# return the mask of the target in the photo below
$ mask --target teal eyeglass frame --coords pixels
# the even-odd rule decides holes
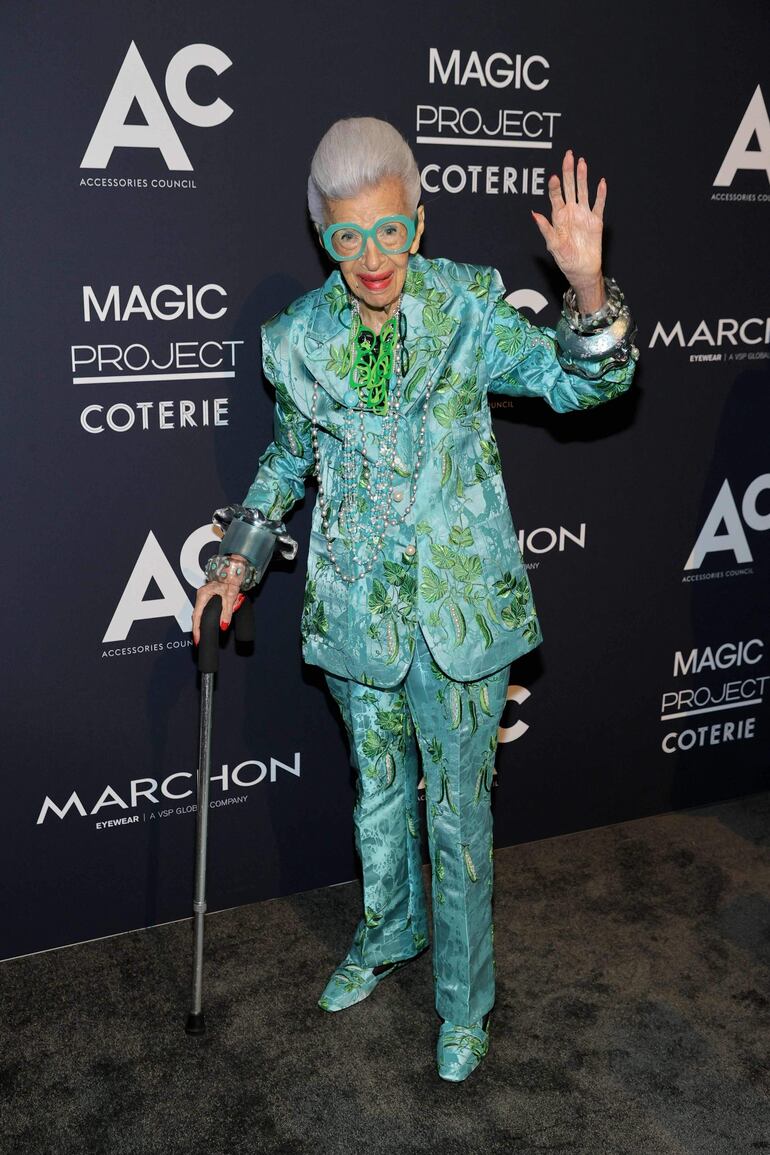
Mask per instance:
[[[400,254],[406,251],[412,244],[416,233],[417,217],[412,218],[399,214],[391,214],[378,220],[368,229],[352,222],[336,222],[328,226],[321,235],[323,246],[334,261],[341,262],[358,259],[364,253],[369,238],[371,237],[379,251],[386,255]],[[379,242],[376,235],[379,228],[392,221],[406,226],[407,236],[405,243],[397,248],[385,248]],[[339,255],[334,249],[332,243],[332,238],[335,232],[345,229],[358,233],[361,238],[361,244],[359,249],[356,253],[344,257]]]

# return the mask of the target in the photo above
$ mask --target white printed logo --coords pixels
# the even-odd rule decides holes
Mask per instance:
[[[677,320],[667,331],[663,323],[658,320],[649,342],[649,347],[653,349],[659,340],[667,347],[677,345],[681,348],[690,348],[701,342],[712,349],[727,346],[737,348],[740,344],[749,345],[770,345],[770,318],[749,317],[741,321],[734,318],[720,318],[710,323],[703,319],[686,335],[681,320]]]
[[[519,149],[529,153],[552,149],[560,112],[549,108],[526,108],[528,102],[550,84],[550,63],[540,54],[524,55],[495,51],[483,58],[476,49],[467,53],[459,48],[441,50],[432,46],[428,51],[428,83],[435,89],[459,89],[456,95],[430,94],[429,101],[416,106],[416,144],[432,147],[470,148],[481,159],[445,164],[440,160],[421,165],[421,184],[426,193],[544,196],[547,167],[530,163],[505,162]],[[473,104],[466,103],[466,91],[476,87],[485,90],[497,90],[506,107],[495,107],[497,100],[482,100]],[[489,149],[495,150],[499,156],[492,164],[484,162]]]
[[[83,317],[85,322],[113,320],[117,322],[128,322],[135,316],[141,316],[148,320],[175,320],[182,317],[191,321],[199,316],[207,320],[219,320],[227,311],[227,292],[222,286],[210,283],[197,288],[190,283],[181,287],[170,284],[162,284],[148,292],[136,283],[121,295],[121,287],[117,284],[110,285],[101,302],[93,286],[89,285],[82,286],[83,306]],[[206,299],[213,295],[214,300],[207,309]]]
[[[663,753],[672,754],[729,743],[751,740],[756,736],[757,715],[748,713],[752,707],[762,707],[770,675],[760,675],[753,670],[741,670],[742,666],[754,667],[764,659],[764,639],[754,638],[675,651],[673,665],[674,686],[665,690],[661,695],[660,721],[667,725],[676,724],[661,739]],[[712,680],[710,676],[729,669],[736,677]],[[679,679],[687,679],[698,676],[697,685],[683,685]]]
[[[157,89],[143,61],[136,44],[132,40],[82,160],[80,168],[101,169],[108,167],[114,148],[146,148],[159,149],[169,170],[192,171],[192,165]],[[187,78],[195,67],[207,67],[218,76],[231,66],[232,62],[224,52],[208,44],[191,44],[179,50],[170,61],[165,74],[165,91],[170,106],[183,121],[198,127],[211,127],[223,123],[234,110],[219,97],[208,105],[201,105],[192,100],[187,90]],[[125,121],[135,100],[145,118],[146,124],[129,124]]]
[[[750,317],[742,319],[721,317],[709,320],[703,319],[685,328],[681,320],[666,324],[658,320],[649,341],[649,349],[657,345],[690,350],[689,359],[690,363],[713,363],[752,362],[770,359],[770,317]],[[723,194],[744,197],[756,194]]]
[[[125,640],[135,621],[169,617],[173,617],[183,632],[189,633],[192,628],[192,603],[158,541],[154,533],[150,531],[142,548],[103,639],[107,643]],[[204,546],[218,539],[209,524],[194,531],[186,540],[180,553],[179,564],[183,577],[194,590],[206,581],[200,564],[200,554]],[[152,580],[156,583],[162,594],[162,598],[144,599]]]
[[[717,187],[727,187],[731,185],[737,172],[741,170],[756,170],[765,171],[770,183],[770,120],[760,86],[758,85],[745,112],[713,183]],[[759,148],[748,148],[755,135]]]
[[[498,729],[498,743],[508,743],[514,741],[522,737],[530,726],[519,718],[513,725],[504,726],[500,725]],[[526,701],[531,696],[531,692],[525,687],[518,685],[508,685],[506,697],[506,702],[513,701],[520,705]]]
[[[513,57],[506,53],[498,51],[490,54],[483,62],[477,50],[471,51],[464,62],[459,48],[451,50],[444,65],[437,48],[431,47],[429,51],[429,83],[435,84],[463,86],[476,82],[482,87],[490,86],[499,89],[507,87],[518,89],[523,86],[535,91],[546,87],[549,82],[548,71],[551,65],[541,54],[527,57],[517,54]]]
[[[169,340],[158,333],[156,321],[172,323],[178,319],[212,322],[221,320],[228,312],[227,291],[216,283],[174,285],[166,282],[148,289],[136,283],[127,288],[115,283],[101,290],[93,285],[82,285],[83,322],[91,328],[126,322],[135,324],[139,317],[153,324],[156,332],[143,341],[97,340],[70,345],[72,384],[78,386],[129,384],[147,388],[149,383],[222,381],[235,379],[237,357],[244,340],[201,339]],[[111,398],[84,404],[80,414],[80,425],[86,433],[182,430],[229,424],[229,397],[165,398],[151,389],[152,397],[128,402]]]
[[[736,563],[751,563],[753,558],[743,523],[753,530],[762,531],[770,529],[770,513],[762,514],[757,507],[757,499],[762,490],[770,490],[770,472],[758,476],[749,484],[743,496],[740,513],[728,480],[725,479],[687,560],[685,570],[699,569],[708,553],[728,551],[733,553]],[[724,532],[718,531],[724,523]]]
[[[537,290],[522,288],[513,291],[506,296],[505,300],[515,308],[520,309],[529,308],[534,314],[538,314],[544,308],[548,305],[548,299],[541,293]]]
[[[41,825],[50,814],[63,821],[70,813],[85,817],[99,814],[104,808],[117,807],[124,813],[120,817],[103,819],[95,824],[98,830],[139,822],[139,816],[146,822],[197,811],[197,803],[185,801],[193,797],[196,774],[187,770],[170,774],[161,781],[150,777],[134,779],[120,789],[108,784],[104,788],[92,806],[87,808],[76,789],[65,799],[61,794],[62,805],[46,794],[36,821]],[[245,802],[248,795],[230,793],[233,787],[242,790],[257,786],[267,779],[272,785],[278,781],[278,770],[284,771],[297,778],[301,777],[301,753],[295,750],[292,763],[284,762],[273,756],[264,761],[251,758],[243,760],[232,768],[228,763],[221,763],[221,773],[211,775],[212,788],[219,782],[219,790],[227,797],[214,799],[208,804],[212,809]]]

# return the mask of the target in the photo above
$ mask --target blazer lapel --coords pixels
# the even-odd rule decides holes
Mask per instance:
[[[346,399],[346,395],[350,392],[348,380],[350,368],[349,359],[349,343],[351,316],[347,288],[338,270],[334,270],[318,292],[309,318],[305,336],[305,352],[307,366],[320,386],[339,404],[351,408],[356,402],[352,396]]]
[[[449,348],[460,326],[460,303],[451,286],[437,270],[434,263],[418,255],[411,257],[404,288],[402,307],[407,320],[406,347],[409,358],[409,368],[404,381],[404,396],[401,411],[407,413],[419,405],[429,383],[434,389],[441,375]]]

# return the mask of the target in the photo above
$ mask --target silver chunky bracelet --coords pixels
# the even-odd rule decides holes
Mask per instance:
[[[582,314],[577,310],[575,293],[571,286],[565,293],[561,316],[555,330],[557,342],[556,354],[560,364],[566,371],[589,380],[598,380],[610,369],[625,366],[630,359],[636,361],[640,352],[633,343],[636,333],[636,326],[616,280],[604,277],[607,299],[601,308],[590,314]],[[585,361],[599,362],[594,368],[586,368]]]
[[[573,331],[585,335],[591,334],[608,326],[619,316],[623,308],[624,296],[614,278],[604,277],[606,300],[599,310],[588,314],[580,313],[577,307],[576,293],[572,285],[566,290],[563,300],[562,315]]]
[[[298,551],[297,542],[289,536],[283,522],[266,518],[260,509],[235,504],[215,510],[212,521],[222,533],[218,559],[212,559],[209,563],[214,574],[213,564],[218,560],[224,564],[223,573],[230,574],[229,563],[230,555],[237,554],[246,559],[244,577],[241,589],[247,591],[259,583],[268,567],[276,546],[280,545],[282,557],[292,560]]]
[[[268,533],[273,537],[272,547],[280,546],[282,556],[290,561],[297,555],[298,543],[289,535],[283,522],[267,518],[260,509],[237,504],[233,504],[216,510],[211,520],[225,532],[220,553],[241,553],[254,563],[258,563],[265,551],[263,543]],[[250,557],[250,550],[256,546],[256,557]]]

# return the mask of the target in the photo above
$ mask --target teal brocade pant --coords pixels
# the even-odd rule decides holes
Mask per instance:
[[[427,910],[422,882],[418,803],[418,746],[425,780],[428,840],[432,870],[433,962],[436,1007],[440,1017],[457,1024],[471,1024],[492,1008],[495,995],[492,910],[493,864],[491,789],[499,720],[506,700],[509,666],[474,682],[454,682],[436,666],[418,627],[413,659],[403,682],[391,689],[379,689],[326,673],[328,687],[339,706],[350,743],[352,763],[357,772],[357,794],[354,812],[355,839],[362,866],[364,912],[346,960],[367,968],[410,957],[428,944]]]

